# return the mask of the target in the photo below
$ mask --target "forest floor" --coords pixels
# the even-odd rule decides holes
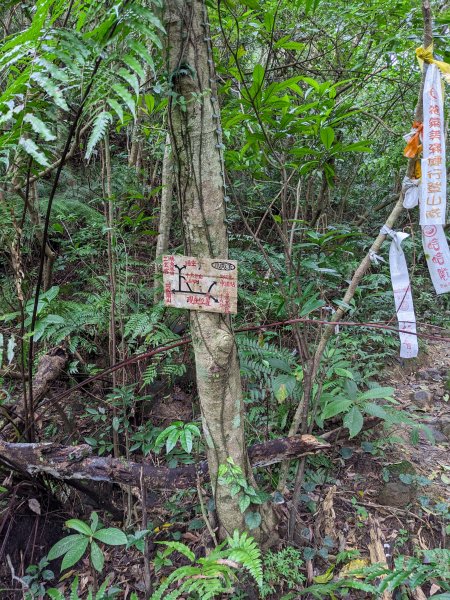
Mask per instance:
[[[428,428],[419,432],[418,439],[411,439],[411,428],[406,425],[392,427],[387,436],[381,425],[367,434],[364,443],[360,438],[339,448],[341,468],[333,473],[335,483],[323,486],[316,498],[318,505],[317,512],[307,519],[313,532],[316,547],[338,532],[339,551],[357,550],[366,563],[385,562],[392,568],[395,555],[413,556],[417,549],[450,548],[450,537],[444,529],[448,526],[450,499],[450,345],[433,341],[418,359],[387,367],[379,378],[380,385],[394,387],[399,410],[406,409]],[[430,581],[424,590],[427,598],[440,590]],[[333,563],[333,554],[322,562],[322,574]],[[316,563],[313,575],[320,574]],[[355,598],[365,597],[353,592]]]
[[[422,353],[420,359],[402,364],[395,361],[379,376],[379,384],[394,387],[399,409],[406,408],[429,429],[420,432],[417,440],[411,440],[411,431],[407,425],[396,426],[387,433],[381,425],[350,441],[340,442],[322,457],[315,457],[307,472],[313,479],[313,485],[306,489],[299,514],[296,541],[298,547],[311,549],[303,568],[311,584],[334,564],[338,552],[348,552],[348,559],[335,569],[333,575],[337,575],[345,562],[357,557],[365,563],[385,561],[391,566],[396,555],[414,556],[415,549],[450,548],[449,537],[445,532],[450,496],[450,399],[449,382],[450,346],[434,341]],[[0,567],[0,586],[9,591],[2,592],[1,598],[22,598],[21,583],[12,577],[21,575],[29,560],[25,559],[27,549],[35,548],[32,562],[36,564],[43,553],[64,535],[63,522],[69,517],[85,518],[94,507],[87,504],[87,497],[80,491],[77,497],[72,494],[63,505],[46,497],[44,490],[25,481],[17,485],[13,501],[2,514],[10,519],[3,542],[4,556],[12,557]],[[176,538],[189,545],[197,553],[202,553],[211,540],[195,508],[196,498],[181,492],[148,495],[148,518],[156,529],[152,541]],[[112,584],[121,588],[119,598],[129,598],[133,590],[143,599],[142,556],[136,549],[107,548],[103,576],[109,576]],[[80,576],[80,591],[86,590],[93,581],[87,557],[83,563],[72,569],[61,585],[68,595],[69,584],[75,574]],[[282,521],[287,520],[290,504],[288,494],[284,505],[277,506]],[[266,597],[275,600],[290,591],[287,581],[280,585],[276,594]],[[423,590],[428,596],[439,591],[430,581]],[[174,565],[163,566],[157,577],[167,574],[177,565],[174,558]],[[100,484],[97,493],[111,496],[111,490]],[[134,519],[135,529],[139,529],[139,510]],[[354,591],[351,598],[369,597]],[[151,555],[159,548],[151,541]],[[136,501],[140,492],[135,489]],[[126,502],[121,494],[120,503]]]

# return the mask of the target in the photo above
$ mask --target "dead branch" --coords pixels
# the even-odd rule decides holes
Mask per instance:
[[[136,486],[140,486],[142,480],[150,489],[185,489],[196,485],[197,472],[203,479],[208,477],[208,462],[203,461],[197,465],[190,465],[177,468],[158,467],[145,463],[139,463],[119,458],[94,456],[90,446],[86,444],[75,446],[64,446],[53,443],[10,443],[0,440],[0,461],[13,469],[30,475],[47,474],[59,480],[87,480],[106,481]],[[287,458],[292,458],[314,453],[329,447],[329,443],[319,440],[311,435],[297,435],[290,438],[277,439],[249,447],[249,457],[253,467],[269,466]]]

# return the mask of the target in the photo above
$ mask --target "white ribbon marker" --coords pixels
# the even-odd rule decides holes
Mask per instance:
[[[403,180],[402,190],[404,195],[403,202],[403,207],[407,209],[411,209],[419,204],[420,186],[421,180],[405,177]]]
[[[437,66],[429,63],[426,74],[423,95],[423,158],[421,162],[422,174],[420,213],[420,222],[421,226],[445,224],[446,212],[446,176],[445,127],[443,105],[443,93],[440,72]]]
[[[382,262],[386,262],[384,258],[378,255],[372,250],[370,250],[369,253],[369,258],[372,263],[377,266],[379,264]]]
[[[450,252],[444,231],[442,225],[430,225],[422,228],[422,240],[425,256],[428,266],[431,278],[437,294],[441,294],[450,292]]]
[[[399,333],[401,347],[400,348],[400,358],[412,358],[417,356],[418,352],[418,345],[416,333],[416,321],[409,277],[405,255],[401,247],[401,243],[410,235],[402,232],[396,232],[385,225],[381,230],[381,233],[388,235],[392,238],[389,254],[389,260],[391,279],[394,295],[396,310],[400,332]]]

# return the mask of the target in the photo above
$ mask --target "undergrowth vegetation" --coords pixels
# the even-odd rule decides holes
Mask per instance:
[[[117,598],[156,600],[227,598],[234,600],[316,598],[395,599],[450,598],[450,512],[439,482],[449,485],[448,464],[433,465],[431,478],[405,470],[395,480],[388,468],[406,443],[435,448],[436,426],[395,388],[409,368],[399,356],[399,341],[386,242],[347,301],[342,299],[400,193],[405,168],[403,135],[409,130],[421,78],[413,50],[422,43],[422,7],[414,0],[337,0],[174,2],[178,6],[202,5],[202,52],[216,69],[209,88],[187,100],[176,92],[178,82],[196,78],[198,69],[181,61],[176,71],[168,72],[169,19],[162,1],[6,0],[0,7],[0,438],[0,590],[2,598],[94,600]],[[175,158],[173,111],[201,107],[213,97],[220,158],[230,259],[238,261],[238,311],[218,323],[234,329],[245,411],[222,436],[225,441],[242,425],[242,449],[250,448],[241,466],[235,456],[212,457],[212,438],[201,400],[203,372],[192,349],[200,337],[186,311],[165,304],[160,254],[189,254],[180,176]],[[450,324],[450,294],[435,295],[428,273],[416,211],[403,212],[396,227],[412,235],[403,245],[409,269],[419,333],[443,337]],[[435,1],[434,51],[448,61],[450,12]],[[388,512],[378,512],[378,487],[396,480],[406,487],[407,503]],[[236,504],[246,531],[224,529],[216,501],[219,486]],[[28,442],[38,443],[39,458],[23,467],[5,454]],[[384,555],[369,556],[370,537],[385,521]],[[320,449],[285,450],[297,434],[310,435]],[[433,376],[443,384],[439,417],[446,414],[450,377],[435,370]],[[345,310],[314,365],[314,357],[338,310]],[[202,147],[205,133],[185,128],[195,149]],[[419,347],[424,364],[436,341],[420,340]],[[263,532],[266,517],[271,510],[277,525]],[[208,480],[207,460],[217,469],[217,481]],[[161,205],[168,195],[172,215],[168,218]],[[156,247],[165,232],[169,241],[161,251]],[[203,339],[205,348],[215,350],[212,339]]]

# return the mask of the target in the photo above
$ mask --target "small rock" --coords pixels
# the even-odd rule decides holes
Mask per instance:
[[[449,441],[450,439],[450,422],[446,423],[445,422],[442,426],[442,433]]]
[[[404,484],[404,483],[397,481],[393,481],[385,483],[379,494],[378,499],[379,504],[386,506],[390,506],[400,508],[404,507],[410,503],[414,499],[415,493],[413,486]]]
[[[411,462],[405,461],[387,466],[387,470],[389,474],[389,481],[383,484],[378,497],[378,502],[383,505],[387,506],[391,506],[399,508],[404,507],[415,499],[416,493],[416,487],[412,484],[403,483],[400,479],[400,475],[415,475],[416,471]]]
[[[434,381],[440,381],[442,378],[439,370],[437,369],[431,369],[427,371],[428,377],[430,379]]]
[[[437,369],[426,369],[419,371],[416,376],[419,380],[432,381],[439,381],[442,379],[441,372]]]
[[[447,440],[447,438],[443,431],[443,428],[440,429],[436,427],[432,426],[428,426],[433,436],[436,443],[440,443],[448,441]]]
[[[421,408],[425,409],[429,409],[431,407],[433,396],[431,392],[427,390],[418,390],[417,392],[412,392],[410,397],[414,404]]]

